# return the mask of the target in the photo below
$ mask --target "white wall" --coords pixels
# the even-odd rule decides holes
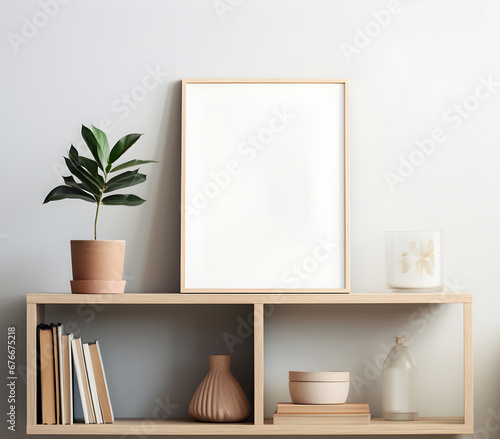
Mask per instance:
[[[474,293],[474,325],[476,437],[495,437],[487,429],[498,429],[500,400],[500,369],[498,271],[500,245],[498,195],[500,71],[500,3],[495,1],[449,0],[382,1],[256,0],[249,1],[137,0],[5,1],[0,2],[0,42],[1,174],[2,188],[0,220],[1,319],[4,327],[15,325],[18,333],[18,365],[24,364],[24,294],[34,292],[68,292],[70,278],[69,239],[92,238],[93,206],[74,200],[41,205],[46,193],[60,182],[60,164],[71,143],[80,142],[80,124],[107,125],[112,141],[131,131],[146,133],[127,157],[152,158],[162,162],[144,168],[149,180],[135,191],[149,200],[141,208],[102,208],[99,237],[127,239],[126,279],[128,292],[177,292],[179,283],[180,121],[180,79],[185,78],[349,78],[351,130],[351,217],[352,291],[384,291],[384,231],[402,229],[444,229],[447,285]],[[347,365],[362,372],[362,364],[380,351],[379,344],[390,341],[395,328],[408,325],[407,309],[392,314],[386,325],[379,325],[385,314],[367,310],[345,331],[329,321],[328,316],[306,308],[304,317],[284,308],[270,318],[269,346],[278,345],[285,328],[295,328],[295,343],[318,352],[318,364],[309,358],[306,367],[335,366],[333,344],[337,328],[350,346],[367,334],[370,338],[355,346],[357,361],[351,357]],[[454,312],[445,312],[442,319],[414,328],[417,360],[425,367],[423,387],[424,411],[447,411],[443,398],[454,408],[461,389],[448,382],[442,386],[432,378],[432,365],[458,372],[452,332]],[[205,351],[198,351],[203,325],[211,323],[205,309],[198,309],[196,329],[180,331],[175,343],[166,341],[163,330],[150,332],[157,345],[180,350],[184,362],[205,362]],[[84,337],[119,339],[125,329],[118,313],[95,313],[92,325],[79,316]],[[409,159],[419,142],[433,135],[441,142],[422,163],[391,188],[386,179],[387,171],[397,174],[401,159]],[[266,377],[291,368],[293,347],[266,369]],[[19,381],[18,429],[11,437],[24,437],[24,388]],[[120,376],[134,371],[112,354],[109,361],[117,364],[112,386],[120,388]],[[283,386],[273,381],[266,396],[267,409],[283,395]],[[378,380],[361,394],[378,411]],[[161,350],[153,349],[144,361],[150,365],[164,361]],[[158,72],[144,95],[139,88],[151,70]],[[315,328],[332,335],[304,340],[302,335]],[[153,391],[137,411],[150,412],[156,396]],[[134,410],[134,399],[118,403],[123,414]],[[226,327],[234,330],[239,309],[232,309]],[[58,313],[59,320],[70,321],[78,310]],[[131,94],[140,99],[126,104],[121,101]],[[198,380],[199,370],[188,374],[192,382]],[[372,33],[372,37],[362,39],[359,29]],[[375,15],[386,23],[382,28],[374,23]],[[168,378],[160,395],[169,395]],[[127,312],[128,324],[134,328],[134,316]],[[177,400],[181,405],[189,401],[189,394]],[[378,13],[390,5],[395,13]],[[344,357],[354,352],[341,347]],[[2,411],[7,400],[0,395]],[[149,319],[142,313],[138,324]],[[222,339],[212,341],[215,350]],[[158,366],[152,376],[161,377]],[[165,331],[177,329],[173,322]],[[153,321],[162,317],[155,310]],[[490,81],[489,89],[479,84]]]

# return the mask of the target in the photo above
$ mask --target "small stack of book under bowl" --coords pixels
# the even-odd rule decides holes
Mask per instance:
[[[371,416],[368,403],[346,403],[349,390],[349,372],[322,371],[318,372],[307,372],[289,371],[289,389],[292,403],[278,403],[276,412],[273,417],[273,423],[277,425],[336,425],[369,424]]]
[[[340,425],[363,424],[369,424],[371,418],[369,407],[367,403],[322,404],[318,405],[299,404],[289,403],[278,403],[276,412],[273,416],[273,423],[276,425]]]

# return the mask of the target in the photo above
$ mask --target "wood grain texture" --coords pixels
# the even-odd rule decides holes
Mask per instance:
[[[228,83],[233,84],[258,83],[263,84],[299,84],[303,83],[320,84],[347,84],[349,79],[326,79],[328,78],[320,79],[268,79],[221,79],[196,78],[192,79],[182,79],[183,84],[224,84]]]
[[[181,234],[180,257],[180,292],[185,290],[185,222],[186,220],[185,215],[186,195],[185,197],[186,171],[186,149],[185,151],[186,135],[185,123],[186,117],[186,87],[187,83],[186,80],[182,80],[182,95],[181,99],[182,103],[181,116],[181,186]]]
[[[288,435],[292,436],[305,435],[358,435],[362,434],[371,435],[422,434],[469,434],[473,432],[471,427],[465,425],[462,417],[448,417],[446,418],[421,418],[415,421],[396,422],[386,421],[376,418],[368,425],[308,426],[284,426],[272,425],[272,419],[266,419],[265,425],[253,425],[249,423],[225,424],[202,423],[187,419],[117,419],[114,424],[85,424],[62,425],[28,426],[27,434],[66,435],[152,435]]]
[[[127,293],[119,295],[107,294],[27,294],[27,304],[83,304],[89,303],[96,304],[258,304],[353,304],[408,304],[431,303],[472,303],[472,295],[465,293],[374,293],[364,294],[360,293],[342,294],[293,294],[278,291],[268,294],[182,294],[178,293],[156,294],[139,294]]]
[[[196,293],[209,294],[214,293],[214,288],[186,288],[185,279],[186,270],[185,261],[186,250],[185,246],[186,230],[185,224],[186,220],[185,212],[186,198],[185,194],[186,190],[186,100],[187,86],[191,84],[336,84],[344,86],[344,265],[344,288],[307,289],[288,289],[287,292],[298,293],[329,293],[350,294],[350,264],[349,215],[349,108],[348,100],[349,96],[349,79],[228,79],[211,79],[195,78],[195,79],[182,79],[181,142],[181,230],[180,293]],[[266,288],[234,288],[230,289],[217,289],[219,293],[227,294],[236,293],[256,293],[261,294],[272,293],[274,289]]]
[[[257,425],[264,425],[264,305],[260,303],[258,304],[254,304],[254,423]]]
[[[37,316],[37,305],[33,304],[27,304],[27,311],[26,327],[27,339],[26,343],[27,351],[27,370],[26,374],[27,384],[27,425],[35,425],[37,421],[36,414],[37,391],[36,360],[37,355],[36,350],[36,328],[38,319]]]
[[[472,338],[473,330],[472,321],[473,317],[472,308],[472,303],[465,303],[463,307],[463,326],[464,348],[464,412],[465,424],[473,428],[474,418],[473,386],[473,336]]]
[[[146,435],[331,435],[339,434],[350,435],[440,434],[473,434],[472,315],[472,295],[465,293],[396,293],[368,294],[354,293],[349,295],[329,294],[285,294],[277,292],[273,294],[126,294],[120,295],[28,294],[27,299],[27,433],[51,435],[123,435],[127,434]],[[254,423],[248,422],[233,424],[209,424],[179,419],[160,420],[154,419],[118,419],[114,424],[96,425],[36,425],[36,326],[43,321],[45,304],[78,304],[82,303],[105,304],[148,304],[152,305],[199,304],[253,304],[255,313],[254,336],[254,384],[255,388]],[[272,426],[272,420],[263,420],[264,402],[264,359],[263,355],[264,331],[264,304],[373,304],[383,305],[420,303],[463,303],[464,371],[464,417],[424,418],[403,423],[372,419],[370,425],[309,426]]]
[[[345,290],[349,293],[351,288],[350,269],[350,227],[349,229],[350,222],[349,183],[349,123],[349,84],[348,80],[344,80],[344,94],[345,92],[344,101],[344,153],[345,157],[344,162],[344,210],[345,214],[344,221],[344,235],[345,251],[344,255],[345,267]]]

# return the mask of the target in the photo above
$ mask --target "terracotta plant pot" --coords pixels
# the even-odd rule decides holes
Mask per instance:
[[[101,293],[105,294],[116,293],[123,293],[126,282],[122,280],[125,250],[125,241],[111,240],[71,240],[71,254],[73,277],[71,284],[72,293]]]
[[[193,396],[188,409],[190,416],[199,421],[210,422],[238,422],[243,421],[249,417],[251,412],[251,406],[249,401],[240,385],[230,370],[231,355],[209,355],[209,371],[197,388]]]

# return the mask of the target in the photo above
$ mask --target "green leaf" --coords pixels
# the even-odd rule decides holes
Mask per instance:
[[[76,187],[64,186],[58,186],[51,191],[44,200],[44,204],[51,201],[55,201],[63,199],[81,199],[89,202],[96,203],[95,199],[92,195],[88,193],[83,190]]]
[[[109,171],[107,172],[115,172],[126,168],[140,165],[150,163],[158,163],[157,161],[151,160],[131,160],[129,161],[124,163],[113,168]]]
[[[100,174],[99,175],[98,167],[97,163],[93,160],[83,156],[79,156],[78,162],[98,181],[102,178]]]
[[[108,139],[105,133],[93,125],[92,126],[92,130],[95,137],[100,147],[98,151],[99,153],[99,157],[103,166],[107,166],[109,159],[110,151]]]
[[[74,160],[78,162],[79,158],[79,155],[77,149],[72,145],[71,145],[68,156],[73,158]]]
[[[114,191],[120,189],[137,185],[146,181],[146,174],[139,174],[137,169],[134,171],[127,171],[111,179],[107,184],[105,191],[105,193]]]
[[[82,126],[81,133],[84,140],[92,154],[96,162],[100,169],[104,171],[104,167],[102,162],[100,158],[100,152],[99,154],[100,147],[98,142],[95,136],[91,130],[83,125]]]
[[[66,185],[72,187],[86,191],[87,191],[86,187],[83,184],[76,182],[72,176],[64,177],[63,175],[63,179]]]
[[[76,159],[75,155],[69,154],[68,158],[70,162],[73,166],[75,168],[100,190],[104,187],[104,179],[98,174],[96,179],[80,162],[81,156]],[[85,182],[79,176],[75,174],[78,178],[80,178],[84,184]]]
[[[68,158],[64,158],[67,166],[71,173],[78,178],[88,191],[97,196],[99,196],[103,189],[99,185],[94,179],[88,171],[76,161],[70,156]]]
[[[115,195],[111,195],[106,197],[102,199],[102,205],[118,205],[133,206],[137,206],[143,204],[146,200],[142,199],[136,195],[128,194],[119,194]]]
[[[72,145],[69,151],[69,156],[74,164],[79,164],[85,168],[93,178],[97,184],[99,184],[102,188],[104,185],[104,180],[98,171],[98,167],[97,163],[93,160],[83,156],[79,156],[78,152],[74,146]]]
[[[109,156],[109,163],[113,163],[127,151],[143,134],[132,133],[125,136],[120,139],[113,147]]]

